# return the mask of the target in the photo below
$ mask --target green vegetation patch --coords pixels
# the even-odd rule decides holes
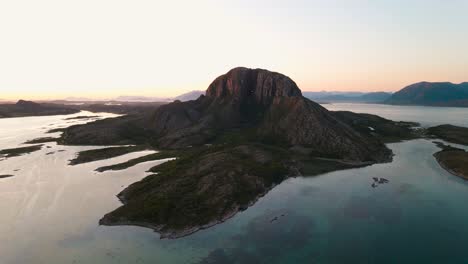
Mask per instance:
[[[149,146],[142,145],[137,146],[133,146],[115,147],[111,147],[99,149],[88,150],[79,152],[76,158],[70,161],[69,165],[75,165],[99,160],[103,160],[119,156],[133,152],[147,150]]]
[[[238,211],[246,208],[273,186],[284,180],[288,176],[289,170],[278,154],[272,152],[260,145],[242,145],[240,146],[216,146],[193,149],[181,155],[176,159],[154,167],[150,170],[158,174],[151,175],[139,182],[133,184],[123,191],[119,196],[124,203],[122,207],[108,214],[101,220],[102,224],[117,224],[127,222],[146,223],[150,226],[159,226],[158,231],[175,236],[179,233],[208,224],[218,222]]]

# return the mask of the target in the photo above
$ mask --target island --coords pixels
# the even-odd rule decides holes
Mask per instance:
[[[462,178],[468,181],[468,152],[462,149],[447,145],[440,142],[434,142],[438,147],[442,149],[442,150],[434,154],[434,156],[441,167],[447,171],[454,175]],[[442,125],[434,127],[428,128],[428,134],[434,137],[440,138],[448,142],[464,145],[468,146],[468,128],[461,127],[450,125]]]
[[[127,187],[118,196],[123,205],[100,219],[101,225],[132,225],[148,227],[160,233],[162,238],[174,238],[181,237],[222,222],[248,207],[275,186],[289,177],[301,175],[310,176],[338,170],[353,168],[392,161],[393,152],[385,146],[384,141],[395,141],[414,138],[412,127],[417,124],[397,122],[370,115],[347,112],[330,112],[318,104],[304,97],[294,81],[282,74],[266,70],[238,67],[215,79],[198,99],[185,102],[176,101],[159,107],[153,111],[146,111],[69,127],[64,130],[58,142],[62,144],[81,145],[126,145],[147,146],[160,152],[119,164],[97,169],[101,171],[124,168],[146,161],[172,157],[173,159],[150,169],[151,175]],[[100,153],[98,157],[107,155]]]

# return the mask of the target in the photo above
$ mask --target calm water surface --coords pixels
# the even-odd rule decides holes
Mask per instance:
[[[99,173],[92,171],[97,167],[127,160],[147,153],[134,153],[108,160],[68,167],[67,161],[75,156],[77,151],[98,147],[70,147],[47,143],[49,147],[25,156],[0,161],[0,174],[15,174],[14,178],[0,179],[0,263],[48,263],[304,263],[468,263],[468,251],[464,248],[468,243],[468,210],[465,205],[468,200],[468,183],[446,172],[439,167],[431,155],[438,150],[429,140],[414,140],[389,145],[396,155],[392,163],[374,165],[369,167],[329,173],[320,176],[291,178],[275,188],[253,206],[224,223],[177,240],[160,240],[158,234],[141,227],[110,227],[98,226],[98,221],[103,215],[119,206],[116,194],[128,185],[145,177],[147,169],[163,161],[144,163],[123,171]],[[70,125],[63,116],[10,119],[0,119],[0,149],[16,146],[28,139],[42,136],[51,127]],[[394,111],[387,112],[376,105],[351,105],[348,110],[373,113],[397,120],[419,121],[424,124],[454,123],[467,125],[466,115],[456,112],[467,110],[438,108],[428,110],[431,116],[422,115],[420,108],[408,108],[399,118]],[[372,188],[372,177],[385,177],[390,182]],[[344,104],[325,106],[334,110],[346,108]],[[455,123],[446,119],[460,117]],[[53,155],[44,155],[54,151]]]
[[[336,111],[350,111],[358,113],[369,113],[378,115],[392,120],[401,121],[413,121],[418,122],[424,127],[445,124],[449,124],[463,126],[468,126],[468,108],[448,107],[438,107],[416,106],[399,106],[376,104],[341,103],[334,103],[332,104],[325,104],[321,105],[329,110]]]

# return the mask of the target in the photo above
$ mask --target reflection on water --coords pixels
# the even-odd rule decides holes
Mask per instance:
[[[468,256],[464,247],[468,242],[468,213],[465,203],[468,199],[468,183],[447,173],[440,168],[431,155],[439,149],[431,142],[423,139],[388,145],[396,155],[393,162],[310,177],[291,178],[276,187],[253,206],[222,224],[176,240],[160,240],[158,234],[148,229],[137,227],[111,227],[97,226],[100,217],[119,206],[116,194],[130,184],[143,178],[147,169],[154,166],[156,162],[145,163],[123,171],[96,173],[93,169],[145,154],[134,153],[113,159],[68,167],[67,162],[79,151],[90,147],[57,146],[53,143],[46,143],[49,148],[21,157],[0,161],[0,174],[13,173],[14,177],[0,180],[0,263],[181,263],[417,263],[466,263]],[[0,131],[0,148],[6,148],[32,138],[43,136],[47,124],[64,125],[61,117],[40,117],[40,121],[31,120],[36,129],[25,129],[29,125],[18,122],[16,129],[9,128],[10,132]],[[389,183],[372,188],[373,177],[389,179]],[[44,155],[56,149],[65,149],[52,155]],[[0,128],[3,122],[13,122],[0,119]]]

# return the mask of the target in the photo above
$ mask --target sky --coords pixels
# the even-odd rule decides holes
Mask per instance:
[[[110,98],[121,95],[158,96],[173,96],[192,90],[205,90],[214,78],[237,66],[268,69],[282,73],[292,78],[303,91],[396,91],[409,84],[421,81],[449,81],[457,83],[468,80],[468,0],[322,0],[289,0],[285,1],[265,0],[239,0],[235,1],[211,0],[151,0],[72,0],[0,0],[0,99],[56,99],[68,97]]]

